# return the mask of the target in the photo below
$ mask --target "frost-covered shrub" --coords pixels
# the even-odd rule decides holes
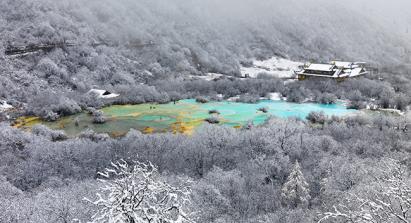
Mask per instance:
[[[310,112],[306,118],[306,119],[312,123],[324,124],[326,121],[327,117],[324,113],[324,112],[320,111],[322,112],[318,112],[312,111],[314,112]]]
[[[105,102],[100,98],[93,94],[84,94],[80,96],[79,97],[79,103],[83,108],[85,107],[89,107],[100,108],[104,106],[105,104]]]
[[[256,95],[244,94],[245,95],[240,95],[240,97],[236,100],[237,102],[248,103],[258,103],[258,102],[260,99],[260,97]]]
[[[165,92],[161,92],[159,95],[157,100],[155,101],[161,104],[165,104],[169,102],[170,102],[170,98],[168,94]]]
[[[88,129],[80,133],[78,137],[81,138],[85,139],[89,139],[94,142],[98,142],[105,141],[110,139],[110,136],[107,134],[97,133],[90,129]]]
[[[100,124],[102,124],[106,122],[106,118],[103,113],[104,112],[100,111],[97,110],[92,113],[93,119],[93,123]]]
[[[373,117],[372,118],[372,123],[376,126],[377,126],[379,130],[383,130],[385,128],[389,129],[390,128],[394,127],[395,123],[392,117],[384,115],[385,114],[380,114]]]
[[[52,107],[52,110],[59,113],[59,114],[66,115],[70,115],[78,113],[82,111],[81,107],[79,106],[77,102],[72,99],[70,99],[65,97],[61,97],[58,104],[54,107]]]
[[[211,116],[213,117],[206,118],[205,121],[211,124],[216,124],[220,123],[220,121],[217,117]]]
[[[402,111],[406,111],[407,110],[407,106],[409,105],[411,101],[411,97],[407,97],[405,94],[401,94],[396,97],[395,96],[394,102],[395,108]]]
[[[324,93],[320,94],[320,95],[316,97],[316,101],[322,104],[332,104],[336,103],[337,99],[337,98],[334,94],[328,93]]]
[[[120,97],[114,99],[114,102],[118,104],[139,104],[144,103],[155,102],[166,103],[170,101],[170,98],[166,92],[160,92],[153,86],[142,85],[130,86],[126,85],[122,85],[118,87],[117,86],[116,90],[120,95]]]
[[[176,102],[177,101],[183,99],[182,95],[176,91],[172,91],[167,93],[170,101]]]
[[[84,110],[86,110],[88,114],[92,115],[93,114],[97,111],[97,109],[93,107],[86,107],[86,109]]]
[[[364,115],[359,115],[355,116],[352,116],[346,117],[344,121],[347,125],[347,126],[354,127],[352,126],[362,125],[362,126],[371,124],[371,122],[370,118]]]
[[[245,67],[252,67],[253,65],[253,61],[250,59],[244,59],[240,61],[240,64]]]
[[[366,107],[365,98],[359,90],[355,90],[347,93],[346,98],[350,100],[349,101],[348,108],[353,109],[362,109]]]
[[[46,57],[46,58],[41,59],[36,68],[38,68],[37,69],[43,77],[47,78],[53,75],[55,75],[59,74],[60,70],[56,63],[49,58]]]
[[[306,98],[307,97],[302,91],[295,89],[293,90],[288,93],[287,93],[286,97],[288,102],[302,103]]]
[[[331,115],[331,117],[329,121],[331,123],[339,123],[343,122],[344,119],[345,118],[334,115]]]
[[[51,111],[44,111],[44,113],[40,113],[42,114],[40,116],[44,119],[48,121],[55,121],[61,117],[55,112]]]
[[[220,114],[220,112],[218,110],[214,109],[211,110],[210,109],[208,113],[211,114]]]
[[[253,129],[255,125],[254,124],[252,121],[248,121],[245,125],[243,125],[241,129],[248,130],[249,130]]]
[[[7,116],[4,112],[0,111],[0,122],[7,120]]]
[[[106,169],[105,172],[99,174],[102,178],[103,185],[97,194],[98,199],[95,201],[87,200],[98,208],[98,212],[93,216],[93,220],[97,222],[109,222],[114,219],[119,222],[153,222],[158,223],[162,222],[179,223],[191,222],[187,206],[190,200],[191,190],[185,185],[175,187],[165,182],[158,171],[157,167],[150,163],[148,164],[138,162],[133,166],[129,165],[125,160],[117,162],[112,162],[111,167]]]
[[[366,103],[362,101],[350,101],[347,106],[348,109],[356,109],[358,110],[366,108]]]
[[[260,111],[264,113],[268,113],[269,108],[267,107],[262,107],[257,110]]]
[[[213,94],[210,96],[210,100],[215,101],[222,101],[224,98],[222,94],[221,95],[219,94]]]
[[[106,117],[105,117],[103,112],[92,107],[87,107],[86,109],[89,115],[90,114],[93,118],[93,123],[100,124],[102,124],[106,122]]]
[[[337,151],[338,149],[338,142],[335,141],[332,137],[328,136],[323,136],[319,137],[320,140],[319,144],[319,148],[324,151],[328,152],[329,151]]]
[[[32,129],[32,133],[36,135],[43,136],[53,141],[57,141],[64,140],[68,138],[64,131],[52,130],[47,127],[43,125],[35,125]]]
[[[81,112],[81,108],[76,101],[65,96],[53,93],[49,93],[43,92],[40,94],[32,97],[27,105],[27,109],[29,114],[36,115],[47,120],[53,121],[62,116],[75,114]]]
[[[395,96],[394,98],[395,93],[391,90],[384,90],[380,93],[378,103],[382,108],[387,108],[394,107],[395,101],[394,102]]]
[[[80,123],[80,120],[77,116],[74,120],[74,123],[76,127],[79,127]]]
[[[365,222],[362,220],[366,218],[366,222],[409,222],[411,218],[407,213],[411,209],[411,205],[408,201],[411,195],[411,188],[409,183],[408,170],[407,166],[402,164],[401,161],[386,158],[376,164],[378,171],[369,171],[365,173],[366,177],[373,179],[372,181],[367,183],[351,193],[345,193],[342,199],[340,198],[338,205],[327,208],[330,210],[320,214],[320,218],[319,222]],[[354,169],[348,178],[342,178],[342,180],[351,180],[355,172],[362,172]],[[352,187],[352,181],[346,183]]]
[[[199,96],[197,97],[196,98],[196,102],[201,103],[208,103],[209,101],[209,99],[205,97]]]

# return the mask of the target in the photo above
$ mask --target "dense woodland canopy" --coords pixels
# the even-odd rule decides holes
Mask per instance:
[[[385,1],[267,0],[148,1],[122,0],[57,1],[53,0],[1,0],[0,5],[0,98],[19,109],[18,115],[37,115],[50,120],[87,109],[94,112],[98,121],[103,119],[96,109],[106,105],[151,102],[164,103],[185,98],[217,99],[218,93],[227,98],[242,94],[241,100],[251,102],[272,92],[279,92],[291,102],[302,102],[308,98],[321,103],[333,103],[338,99],[349,100],[351,108],[364,108],[369,104],[406,111],[411,102],[411,69],[410,62],[411,18],[407,6],[411,7],[407,1],[399,0],[389,5]],[[187,217],[198,222],[347,222],[347,215],[354,222],[410,222],[410,167],[411,137],[409,129],[409,117],[376,113],[344,118],[326,117],[320,113],[311,113],[306,120],[272,118],[262,126],[249,126],[239,129],[206,124],[191,135],[156,134],[148,136],[132,129],[125,137],[115,138],[87,131],[75,138],[68,138],[63,132],[51,130],[44,126],[37,126],[29,133],[11,127],[9,122],[0,122],[0,222],[88,222],[101,210],[89,200],[99,199],[96,195],[105,184],[98,180],[112,162],[123,160],[131,164],[151,162],[157,169],[154,177],[152,169],[138,168],[151,183],[169,191],[184,183],[190,184],[190,202],[185,206]],[[187,79],[188,75],[204,75],[209,72],[221,73],[227,76],[238,76],[240,65],[247,66],[254,59],[266,59],[275,56],[300,61],[326,61],[337,59],[369,62],[380,69],[379,74],[340,82],[329,80],[310,80],[285,84],[283,80],[260,75],[255,79],[241,80],[229,77],[214,81]],[[105,89],[121,94],[117,99],[103,100],[85,93],[92,88]],[[31,49],[50,45],[54,47],[23,55],[9,55],[10,50]],[[390,206],[380,202],[390,200]],[[0,112],[0,121],[6,116]],[[163,190],[154,192],[163,196]],[[392,188],[401,188],[400,193]]]
[[[191,207],[196,222],[310,222],[318,220],[322,217],[319,213],[333,211],[332,207],[341,203],[354,193],[364,197],[373,186],[374,178],[380,169],[384,169],[384,163],[389,158],[400,160],[403,166],[410,169],[411,135],[400,128],[406,122],[401,118],[389,118],[383,115],[372,117],[354,117],[346,120],[330,119],[322,125],[294,120],[273,119],[261,127],[241,130],[225,127],[206,125],[191,136],[167,134],[144,135],[136,131],[131,131],[125,138],[113,139],[106,136],[89,133],[82,134],[79,138],[61,141],[60,134],[50,130],[36,131],[32,134],[3,125],[0,137],[0,152],[2,176],[0,185],[1,191],[0,221],[5,222],[65,222],[76,218],[86,222],[96,211],[94,206],[83,200],[84,196],[93,199],[100,183],[96,179],[99,172],[110,166],[111,160],[139,161],[143,162],[150,161],[157,166],[163,178],[177,185],[181,178],[190,178],[192,187]],[[287,202],[283,186],[287,181],[297,160],[309,192],[305,205],[296,205]],[[405,181],[410,184],[408,176]]]

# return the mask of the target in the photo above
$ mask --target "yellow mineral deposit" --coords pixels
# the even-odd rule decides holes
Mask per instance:
[[[13,127],[20,128],[24,127],[25,128],[30,128],[37,124],[39,124],[41,123],[41,119],[39,117],[31,116],[24,116],[16,119],[12,125]]]
[[[154,133],[154,131],[155,129],[151,127],[145,127],[143,131],[144,134],[150,134]]]

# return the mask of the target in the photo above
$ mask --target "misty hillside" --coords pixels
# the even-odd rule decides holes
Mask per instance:
[[[235,75],[239,74],[240,63],[246,63],[253,58],[265,58],[276,56],[302,61],[327,61],[331,59],[341,59],[372,62],[380,64],[398,64],[408,60],[406,54],[410,48],[406,35],[397,35],[384,29],[385,23],[370,16],[375,11],[364,6],[347,2],[281,0],[256,2],[251,0],[229,1],[145,1],[122,0],[118,1],[99,0],[81,1],[23,0],[19,1],[5,0],[0,3],[0,30],[1,68],[2,75],[0,82],[13,90],[12,83],[29,88],[33,86],[42,88],[66,86],[70,89],[87,90],[93,86],[143,83],[149,79],[189,74],[200,75],[207,72],[211,72]],[[4,55],[4,51],[11,46],[19,47],[34,44],[50,44],[61,43],[65,41],[75,45],[68,47],[58,47],[46,53],[36,53],[22,57],[12,57]],[[9,92],[2,92],[5,98]],[[24,80],[16,80],[24,76]]]

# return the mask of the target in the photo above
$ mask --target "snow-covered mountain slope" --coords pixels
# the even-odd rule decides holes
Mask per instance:
[[[169,77],[194,75],[199,76],[210,73],[238,76],[248,73],[253,77],[262,72],[281,77],[287,76],[297,65],[293,61],[274,59],[266,61],[255,61],[251,67],[242,67],[241,63],[252,58],[268,58],[275,55],[286,58],[296,58],[301,61],[328,61],[335,58],[356,61],[403,64],[411,45],[392,32],[387,32],[374,20],[366,14],[350,8],[350,4],[341,4],[337,1],[317,0],[276,0],[264,1],[242,0],[207,0],[143,1],[121,0],[72,0],[66,1],[44,0],[1,0],[0,6],[0,85],[8,88],[0,88],[0,98],[26,98],[51,89],[86,92],[94,87],[101,89],[133,88],[136,84]],[[11,46],[23,47],[48,44],[61,45],[65,40],[73,44],[69,46],[60,46],[49,50],[31,53],[23,57],[9,57],[5,52]]]
[[[266,75],[274,77],[283,78],[291,78],[295,76],[294,71],[298,71],[300,66],[304,65],[304,63],[300,62],[293,61],[288,59],[277,57],[273,57],[266,60],[261,60],[253,59],[251,65],[247,66],[241,65],[240,68],[241,78],[256,78],[260,75]],[[210,81],[215,80],[221,78],[225,74],[217,73],[208,73],[205,75],[189,75],[188,77],[191,79],[200,79]]]
[[[253,65],[250,67],[245,67],[243,66],[240,68],[241,74],[244,77],[256,78],[259,74],[263,74],[276,77],[283,78],[293,77],[295,71],[297,71],[299,67],[303,65],[303,63],[277,57],[273,57],[269,59],[261,61],[262,60],[253,60]]]

